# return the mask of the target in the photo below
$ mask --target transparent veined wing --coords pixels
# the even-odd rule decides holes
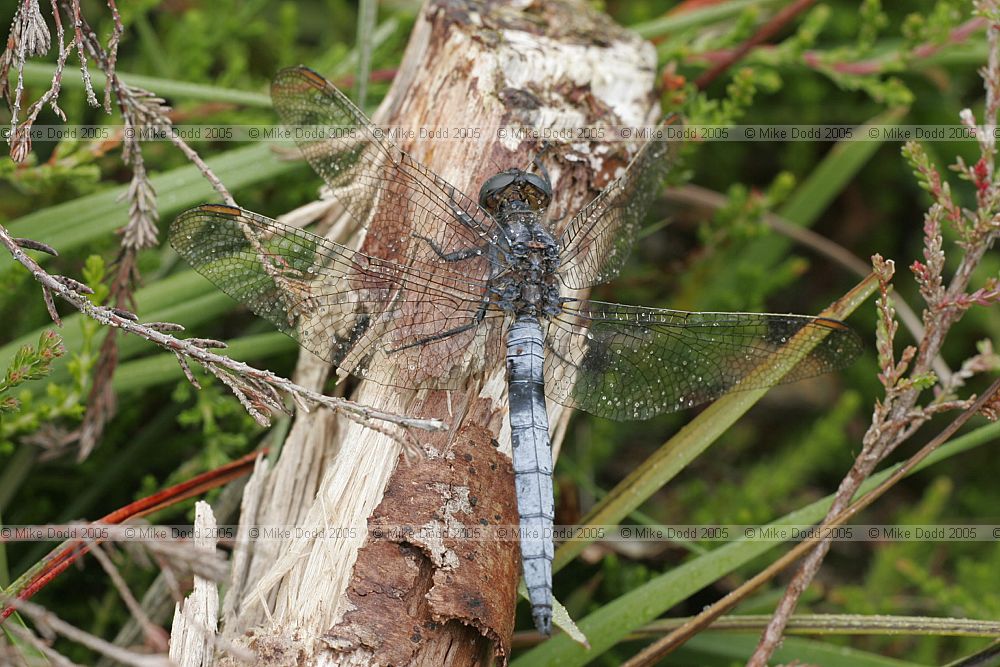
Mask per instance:
[[[559,240],[562,248],[559,275],[564,285],[572,289],[582,289],[607,282],[616,276],[627,259],[639,228],[661,190],[665,177],[673,162],[675,143],[664,139],[665,128],[680,125],[677,116],[669,116],[654,132],[654,138],[643,145],[621,175],[572,218]]]
[[[733,390],[757,389],[814,376],[845,367],[860,354],[863,345],[855,333],[840,321],[806,316],[772,314],[689,312],[589,301],[567,303],[564,312],[550,320],[547,327],[546,394],[557,402],[615,420],[642,419],[711,401]],[[768,371],[768,359],[783,348],[802,357],[783,377]]]
[[[412,258],[406,265],[360,253],[310,233],[238,208],[220,205],[204,205],[184,212],[171,224],[169,236],[172,245],[197,271],[217,285],[221,290],[298,341],[304,348],[349,373],[381,383],[407,387],[454,388],[482,365],[487,339],[487,324],[496,313],[483,310],[484,287],[481,281],[461,273],[427,266]],[[486,260],[480,257],[479,270],[486,271]]]
[[[416,256],[427,263],[440,262],[440,253],[452,253],[496,243],[498,228],[491,216],[476,203],[389,141],[351,101],[326,79],[304,66],[281,70],[272,81],[271,95],[274,106],[284,124],[288,125],[303,155],[358,223],[379,230],[378,235],[365,240],[366,251],[378,257],[397,260],[402,257]],[[437,250],[429,243],[418,237],[431,238]]]

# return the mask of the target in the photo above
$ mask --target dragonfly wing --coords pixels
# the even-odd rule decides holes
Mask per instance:
[[[861,353],[861,343],[856,334],[840,321],[806,316],[746,313],[702,313],[647,308],[583,300],[565,306],[564,312],[550,320],[547,333],[546,394],[559,403],[613,419],[642,419],[711,401],[731,391],[765,388],[777,383],[788,383],[845,367]],[[783,348],[801,359],[783,376],[768,370],[768,359]]]
[[[361,225],[378,229],[377,238],[366,239],[366,249],[373,255],[393,259],[414,255],[429,263],[440,262],[440,254],[460,252],[472,248],[484,248],[497,239],[497,226],[491,216],[476,203],[390,142],[348,98],[322,76],[305,67],[284,69],[276,75],[271,88],[273,104],[284,124],[290,127],[296,142],[309,163],[332,189],[335,196]],[[431,238],[440,253],[429,243],[418,237]]]
[[[654,138],[643,145],[622,174],[573,218],[560,238],[562,267],[558,273],[564,285],[572,289],[582,289],[607,282],[616,276],[627,259],[639,228],[660,191],[665,177],[673,162],[673,143],[662,139],[662,131],[669,125],[677,124],[676,117],[670,116],[658,128],[661,138]]]
[[[204,205],[184,212],[172,223],[168,238],[175,249],[198,271],[230,296],[298,341],[305,349],[350,373],[385,384],[413,387],[451,388],[458,386],[469,370],[481,364],[486,337],[482,283],[477,278],[452,271],[434,272],[417,260],[402,264],[357,252],[313,234],[238,208],[220,205]],[[482,275],[490,270],[485,259],[470,265]]]

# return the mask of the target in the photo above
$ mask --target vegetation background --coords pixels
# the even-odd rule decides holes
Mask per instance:
[[[896,290],[918,313],[923,304],[907,267],[923,256],[923,223],[930,200],[896,141],[747,143],[732,141],[688,145],[671,184],[693,183],[720,196],[715,208],[667,194],[621,278],[595,293],[601,299],[682,309],[818,313],[861,279],[859,275],[767,225],[771,213],[815,232],[865,262],[876,252],[897,262]],[[977,70],[987,62],[985,30],[960,31],[974,15],[971,0],[818,1],[701,92],[691,85],[720,55],[744,41],[785,2],[621,0],[596,5],[658,46],[666,107],[679,107],[691,122],[860,125],[865,123],[957,125],[959,110],[969,107],[982,119],[984,92]],[[266,436],[227,389],[200,372],[201,392],[188,385],[172,356],[141,339],[122,336],[114,381],[119,408],[91,455],[79,462],[69,437],[84,414],[104,329],[62,307],[65,353],[51,364],[51,372],[7,391],[20,404],[0,421],[0,515],[4,524],[39,524],[93,518],[251,451]],[[175,122],[246,125],[275,123],[265,91],[280,67],[303,62],[350,90],[360,44],[371,47],[373,74],[365,106],[371,112],[390,82],[420,5],[413,1],[380,2],[375,32],[357,35],[357,4],[343,1],[140,0],[119,6],[125,30],[117,57],[120,76],[168,99]],[[831,493],[852,462],[881,392],[874,346],[876,310],[869,301],[850,320],[870,351],[845,372],[774,390],[720,439],[713,454],[696,460],[627,519],[630,523],[763,524]],[[45,268],[80,279],[105,296],[129,206],[119,198],[132,177],[115,142],[37,142],[27,164],[0,159],[0,221],[17,235],[35,238],[60,250]],[[838,542],[800,607],[800,612],[989,619],[1000,618],[1000,541],[968,542]],[[136,310],[144,320],[179,321],[193,335],[227,340],[231,355],[288,376],[296,358],[296,345],[199,278],[164,242],[140,254]],[[965,430],[980,434],[975,446],[954,450],[899,485],[858,519],[871,524],[1000,524],[996,431],[979,418]],[[692,417],[688,411],[640,423],[619,424],[576,415],[558,461],[558,523],[572,523]],[[633,552],[593,546],[556,576],[555,593],[577,620],[589,617],[672,569],[721,545],[695,542],[663,544]],[[274,217],[315,197],[320,181],[304,163],[276,158],[268,144],[194,143],[242,206]],[[931,631],[928,635],[878,633],[868,636],[836,633],[788,640],[777,656],[830,665],[940,664],[982,649],[990,640]],[[110,640],[130,615],[118,594],[92,559],[49,584],[35,599],[75,625]],[[36,282],[5,255],[0,260],[0,369],[9,367],[17,349],[53,328]],[[217,197],[179,151],[164,141],[141,147],[157,193],[161,232],[181,209]],[[758,629],[741,633],[703,633],[667,660],[669,664],[739,665],[757,641]],[[1000,332],[1000,308],[972,308],[950,334],[942,355],[953,369]],[[772,560],[771,552],[719,577],[669,610],[669,617],[690,616]],[[75,63],[67,67],[60,103],[71,124],[118,124],[121,120],[87,104]],[[0,543],[0,586],[38,562],[52,544]],[[923,147],[942,172],[959,155],[972,164],[979,154],[975,141],[932,141]],[[594,664],[617,665],[649,641],[637,636],[590,655]],[[143,592],[156,571],[118,553],[117,564],[132,590]],[[26,100],[36,100],[51,80],[51,55],[26,69]],[[780,579],[740,605],[740,614],[769,614],[782,591]],[[111,17],[103,3],[85,1],[82,9],[103,40],[111,32]],[[932,421],[891,458],[899,461],[940,430],[950,416]],[[165,524],[190,520],[191,501],[150,517]],[[986,255],[972,284],[1000,275],[1000,256]],[[953,178],[954,195],[961,205],[976,208],[974,187]],[[57,648],[79,663],[93,663],[94,653],[62,640]],[[521,650],[524,664],[544,662],[525,635]],[[0,6],[0,25],[9,26],[16,2]],[[527,608],[521,606],[518,627],[531,628]],[[47,109],[38,124],[61,122]],[[974,379],[962,396],[987,386]],[[955,240],[954,230],[944,229],[946,246]],[[897,343],[913,342],[904,327]]]

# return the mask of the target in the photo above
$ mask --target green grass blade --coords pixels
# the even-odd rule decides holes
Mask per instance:
[[[853,181],[882,145],[880,141],[865,140],[837,142],[776,213],[800,227],[812,227],[848,184]],[[778,234],[767,234],[746,243],[727,266],[727,270],[713,277],[712,281],[699,286],[697,294],[682,299],[682,304],[693,298],[692,309],[702,309],[697,304],[712,304],[727,303],[735,293],[740,295],[747,277],[760,276],[780,266],[792,250],[794,242],[791,238]],[[895,125],[905,116],[903,110],[893,110],[875,116],[858,130],[859,136],[867,137],[867,128],[873,125]]]
[[[253,107],[271,108],[270,96],[265,93],[235,90],[212,85],[191,83],[169,79],[119,72],[119,76],[125,83],[152,91],[158,95],[170,98],[180,98],[196,100],[209,100],[215,102],[226,102]],[[48,86],[51,82],[55,68],[51,64],[30,62],[25,64],[25,80],[28,85]],[[78,76],[65,76],[62,80],[62,89],[83,89],[83,79]],[[93,68],[90,73],[95,90],[103,89],[106,79],[103,73],[97,68]],[[12,69],[10,76],[13,86],[15,73]]]
[[[781,646],[773,655],[771,664],[808,664],[826,667],[916,667],[923,664],[877,655],[848,647],[831,645],[820,641],[797,638],[785,638]],[[689,663],[704,664],[731,664],[735,661],[743,662],[751,655],[758,642],[758,635],[737,635],[706,632],[692,639],[677,653],[676,658],[688,658]]]
[[[136,311],[142,321],[174,321],[187,327],[201,323],[217,315],[230,310],[235,306],[235,302],[214,287],[209,281],[191,269],[168,277],[138,290],[135,294],[137,306]],[[81,314],[76,313],[63,317],[63,327],[58,331],[69,354],[79,349],[82,343]],[[25,334],[0,348],[0,366],[5,366],[19,347],[36,341],[43,330],[53,325],[47,324],[31,332]],[[132,353],[132,347],[136,344],[125,341],[140,340],[132,336],[123,337],[123,344],[128,348],[122,351],[123,359]]]
[[[735,17],[745,10],[752,7],[764,8],[768,6],[781,4],[780,0],[730,0],[693,10],[670,14],[653,20],[632,25],[630,29],[644,38],[648,39],[666,34],[704,25]]]
[[[856,129],[856,136],[865,138],[857,141],[842,140],[836,144],[777,212],[782,217],[801,226],[811,226],[867,163],[884,142],[869,140],[868,128],[875,126],[898,124],[906,115],[906,109],[894,109],[880,114]]]
[[[690,462],[704,451],[769,390],[767,389],[728,393],[704,410],[639,466],[610,492],[580,521],[581,525],[603,525],[616,524],[663,486]],[[874,276],[869,276],[833,307],[822,314],[825,318],[844,319],[875,290],[877,283]],[[580,553],[588,543],[584,540],[565,542],[556,550],[553,571],[558,571]],[[783,351],[775,354],[767,364],[776,377],[790,370],[801,357]],[[809,350],[803,350],[799,353],[803,355]]]
[[[161,384],[175,382],[183,379],[184,375],[174,355],[169,353],[163,353],[124,363],[117,370],[113,382],[116,393],[125,394],[142,390]],[[247,362],[297,350],[298,346],[294,340],[279,332],[268,333],[246,336],[228,341],[228,347],[219,352],[225,355],[238,360]]]
[[[101,192],[85,196],[26,215],[12,222],[8,228],[15,237],[35,238],[45,242],[62,252],[74,250],[111,233],[128,223],[128,204],[123,198],[129,186],[122,185]],[[304,163],[277,160],[268,144],[256,144],[225,152],[206,161],[230,191],[274,178],[298,168],[304,168]],[[158,195],[158,211],[165,218],[176,211],[208,201],[218,201],[219,197],[194,165],[188,165],[151,177],[152,184]],[[0,260],[0,271],[13,259],[7,257]]]
[[[673,606],[755,558],[778,546],[775,542],[736,541],[718,548],[706,555],[695,558],[663,574],[609,603],[580,621],[578,625],[590,642],[591,650],[587,651],[567,637],[559,635],[531,650],[512,663],[519,667],[538,665],[582,665],[594,659],[620,641],[629,633],[645,625]],[[980,445],[991,443],[1000,436],[1000,421],[975,430],[943,446],[918,465],[911,474]],[[833,494],[767,524],[771,526],[808,525],[821,520],[833,502]],[[890,476],[896,468],[892,467],[872,476],[861,488],[860,493],[866,493]]]

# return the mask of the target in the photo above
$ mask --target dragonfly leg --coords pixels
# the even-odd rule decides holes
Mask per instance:
[[[426,241],[440,258],[447,262],[455,262],[460,261],[483,254],[485,248],[479,247],[473,247],[445,253],[433,239],[416,234],[412,234],[413,237]]]
[[[548,141],[544,141],[532,161],[534,165],[551,190],[551,182],[549,174],[541,159],[544,154],[550,149],[551,145]]]
[[[483,226],[478,222],[456,202],[454,197],[455,191],[453,186],[449,191],[449,206],[453,214],[458,221],[466,227],[479,232]]]
[[[474,328],[480,324],[484,318],[489,304],[488,300],[484,299],[471,320],[467,323],[439,333],[416,340],[403,346],[391,350],[392,353],[396,352],[447,338],[469,330]]]

